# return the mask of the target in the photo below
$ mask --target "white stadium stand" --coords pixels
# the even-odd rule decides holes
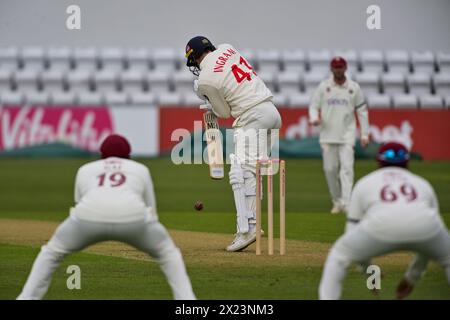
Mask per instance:
[[[330,62],[332,58],[331,52],[328,50],[311,50],[307,52],[307,60],[309,67],[309,72],[311,73],[324,75],[328,73],[330,69]]]
[[[183,104],[188,105],[194,106],[198,106],[205,103],[205,101],[199,98],[196,93],[194,93],[191,89],[191,92],[183,92],[181,98],[183,102]]]
[[[144,76],[145,81],[147,81],[149,86],[149,90],[156,93],[161,92],[169,92],[170,90],[171,82],[170,84],[171,78],[171,73],[166,70],[157,70],[159,71],[154,71],[149,73]]]
[[[362,72],[381,73],[384,71],[384,61],[383,52],[380,50],[363,50],[360,54],[360,59],[362,68]]]
[[[276,80],[275,75],[273,72],[269,71],[258,71],[257,73],[258,77],[259,77],[263,80],[266,85],[272,92],[276,91],[276,84],[275,86]]]
[[[17,90],[24,92],[30,91],[34,91],[38,90],[38,82],[39,72],[33,69],[23,69],[15,72],[13,76],[14,82]]]
[[[77,104],[82,105],[93,105],[91,106],[97,105],[101,105],[105,104],[105,100],[103,94],[99,92],[91,92],[87,91],[85,92],[79,92],[76,94],[76,98]]]
[[[98,53],[96,48],[90,47],[86,47],[88,48],[75,48],[74,53],[74,57],[75,67],[77,70],[96,71],[98,68]]]
[[[380,92],[379,76],[378,73],[366,72],[362,72],[364,73],[359,73],[355,74],[354,79],[360,86],[364,94],[379,94]]]
[[[180,70],[173,73],[173,82],[175,91],[182,93],[191,92],[193,91],[193,83],[195,78],[197,78],[186,68],[184,68]]]
[[[0,69],[0,92],[7,91],[8,91],[12,89],[11,84],[12,71],[8,69]]]
[[[280,70],[280,57],[281,59],[280,52],[277,50],[259,50],[256,52],[257,68],[258,73],[265,72],[272,73],[279,72]]]
[[[425,51],[421,52],[417,51],[413,51],[411,54],[411,60],[413,71],[416,73],[421,73],[430,74],[434,72],[435,70],[435,61],[434,54],[430,51]]]
[[[54,105],[72,105],[76,104],[76,96],[74,92],[64,91],[55,91],[50,93],[50,103]]]
[[[420,95],[419,98],[420,108],[423,109],[442,109],[444,106],[443,99],[441,96],[433,95]]]
[[[393,107],[396,109],[417,109],[418,107],[418,101],[417,96],[409,94],[396,94],[394,95],[393,96]]]
[[[146,106],[154,104],[156,100],[156,96],[154,93],[150,92],[134,92],[136,93],[130,94],[131,104],[136,105],[146,105]]]
[[[182,100],[182,97],[180,93],[174,92],[167,92],[161,91],[163,92],[157,92],[156,95],[156,99],[157,103],[164,106],[167,105],[177,105],[181,104]]]
[[[410,59],[409,54],[407,51],[403,50],[388,50],[385,55],[388,71],[389,73],[396,72],[405,74],[409,72],[410,72]]]
[[[366,96],[366,98],[369,109],[389,109],[392,107],[392,103],[391,99],[389,95],[379,94],[370,94]]]
[[[303,76],[304,89],[304,93],[309,94],[313,94],[320,82],[326,78],[327,76],[322,73],[308,73]]]
[[[287,71],[295,73],[304,73],[305,71],[306,59],[305,51],[297,49],[299,50],[285,50],[281,52],[281,59],[284,71],[287,72]]]
[[[129,93],[142,92],[144,89],[144,72],[140,69],[134,69],[134,68],[125,71],[119,74],[119,86],[121,90]]]
[[[19,51],[17,47],[7,47],[5,48],[0,48],[0,69],[5,70],[10,70],[15,71],[19,66]]]
[[[31,105],[45,105],[49,104],[50,100],[50,96],[48,92],[38,91],[30,91],[25,93],[25,103]]]
[[[89,91],[91,87],[91,73],[90,71],[85,69],[80,69],[82,70],[76,70],[67,74],[66,76],[66,80],[68,87],[68,89],[74,92],[82,92]]]
[[[152,64],[155,71],[173,72],[176,68],[176,58],[177,54],[175,50],[171,48],[159,48],[161,49],[157,49],[153,50],[152,55],[153,62]]]
[[[125,53],[125,59],[129,70],[134,70],[142,72],[148,72],[150,68],[150,62],[151,54],[149,50],[144,48],[138,48],[136,49],[128,49]]]
[[[113,106],[118,105],[125,105],[129,104],[130,100],[129,94],[125,92],[122,92],[112,91],[110,92],[106,92],[104,96],[106,104],[109,105]]]
[[[26,47],[21,50],[20,55],[24,69],[29,70],[42,71],[45,67],[44,53],[44,49],[41,47]]]
[[[118,48],[103,48],[100,52],[99,56],[101,63],[102,68],[106,70],[118,71],[122,71],[124,68],[124,54],[122,50]]]
[[[413,74],[408,74],[406,77],[407,82],[409,90],[409,92],[417,95],[426,94],[430,94],[432,90],[431,89],[431,78],[429,74],[425,73],[420,73],[416,72]]]
[[[276,74],[276,80],[278,88],[280,93],[290,94],[292,93],[296,93],[300,92],[301,75],[297,72],[289,70]]]
[[[445,96],[450,94],[450,72],[448,73],[442,73],[442,72],[433,76],[433,81],[436,94],[442,95]]]
[[[305,108],[309,107],[310,99],[311,101],[311,96],[307,94],[302,93],[298,93],[296,94],[292,94],[288,99],[288,105],[291,107],[301,107]]]
[[[71,62],[73,58],[72,53],[72,51],[67,47],[52,47],[47,50],[47,54],[46,54],[48,61],[50,70],[56,70],[67,71],[71,69]]]
[[[389,72],[391,73],[386,73],[381,75],[381,80],[383,87],[383,92],[386,94],[391,94],[389,95],[397,94],[401,94],[406,92],[405,87],[405,78],[403,73],[397,72]]]
[[[109,69],[104,69],[102,70],[94,73],[92,78],[93,80],[94,86],[97,91],[105,92],[116,91],[118,88],[118,76],[117,71]]]
[[[436,56],[437,64],[440,72],[443,73],[450,73],[450,53],[448,52],[438,52]]]
[[[18,91],[2,91],[0,94],[0,105],[23,105],[25,101],[23,92]]]
[[[43,71],[40,75],[40,82],[42,83],[43,89],[44,90],[48,92],[59,91],[61,91],[65,89],[64,79],[65,75],[65,71],[62,69],[50,69]]]

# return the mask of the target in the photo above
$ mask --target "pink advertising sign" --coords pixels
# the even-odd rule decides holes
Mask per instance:
[[[105,137],[114,131],[113,121],[110,110],[106,107],[36,107],[7,106],[0,109],[0,150],[9,150],[27,146],[36,145],[54,142],[64,142],[83,149],[91,151],[96,151]]]

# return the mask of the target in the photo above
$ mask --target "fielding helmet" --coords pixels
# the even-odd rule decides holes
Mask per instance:
[[[410,154],[407,148],[403,144],[396,142],[387,142],[382,145],[379,149],[377,156],[377,160],[381,166],[392,166],[407,167],[410,158]]]

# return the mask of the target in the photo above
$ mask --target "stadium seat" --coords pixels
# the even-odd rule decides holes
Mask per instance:
[[[149,90],[156,93],[157,92],[169,92],[171,88],[170,77],[170,73],[166,71],[168,70],[162,71],[164,70],[158,70],[160,71],[155,71],[148,73],[144,75],[144,81],[148,82]]]
[[[383,88],[383,92],[386,94],[402,94],[406,92],[405,87],[405,81],[404,74],[395,72],[388,72],[390,73],[382,74],[381,77]]]
[[[333,57],[338,56],[340,56],[344,58],[347,62],[347,71],[349,74],[353,74],[357,73],[359,69],[358,62],[358,56],[356,51],[354,50],[337,50],[333,52]]]
[[[331,52],[328,50],[311,50],[307,52],[307,59],[309,67],[309,72],[312,73],[325,75],[326,74],[330,71],[330,62],[332,58]]]
[[[326,77],[327,76],[322,73],[306,73],[303,78],[304,86],[304,93],[310,95],[314,93],[314,92],[317,88],[320,82],[326,78]]]
[[[69,90],[75,92],[85,92],[90,90],[91,88],[91,72],[85,69],[80,69],[82,70],[77,70],[70,72],[66,75],[66,80],[68,87]]]
[[[423,95],[419,96],[419,101],[421,110],[422,109],[442,109],[444,106],[444,102],[442,97],[438,95],[433,95],[427,94],[429,95]]]
[[[163,106],[170,105],[177,105],[181,104],[182,100],[181,94],[177,92],[167,92],[161,91],[163,92],[157,92],[156,95],[156,100],[158,104]]]
[[[48,92],[42,91],[36,91],[34,92],[30,91],[25,93],[25,103],[29,105],[48,105],[50,101],[50,97]]]
[[[0,69],[7,70],[16,71],[19,67],[19,52],[18,48],[14,47],[7,47],[5,48],[0,48]]]
[[[263,80],[266,85],[272,92],[273,94],[277,89],[275,83],[275,74],[270,71],[261,71],[257,73],[258,77],[259,77]]]
[[[292,93],[296,93],[300,92],[300,89],[301,77],[299,73],[295,71],[291,71],[291,69],[289,69],[277,74],[276,77],[276,82],[280,93],[290,94]]]
[[[381,94],[371,93],[366,96],[367,102],[369,109],[390,109],[392,106],[392,104],[390,96]]]
[[[438,52],[436,56],[437,63],[440,73],[450,73],[450,53],[448,52]]]
[[[288,95],[284,93],[274,93],[273,102],[275,105],[275,106],[279,107],[286,106],[288,102]]]
[[[72,51],[67,47],[52,47],[47,50],[47,55],[49,67],[50,70],[56,70],[67,71],[71,69],[72,58]]]
[[[88,106],[93,105],[104,105],[105,103],[104,94],[100,92],[91,92],[87,91],[85,92],[78,92],[76,95],[76,100],[78,105],[84,105]]]
[[[280,71],[280,52],[277,50],[258,50],[256,53],[257,64],[257,68],[258,74],[262,72],[272,73],[272,74]]]
[[[93,76],[93,81],[95,89],[95,90],[103,92],[114,91],[118,90],[118,79],[117,72],[113,70],[108,69],[104,69],[102,70],[94,73]]]
[[[130,103],[130,98],[128,93],[124,92],[110,91],[112,92],[106,92],[104,95],[106,104],[109,106],[126,105]]]
[[[125,53],[125,57],[127,65],[129,70],[134,70],[142,72],[148,72],[150,68],[150,55],[151,55],[150,51],[144,48],[139,48],[141,49],[128,49]]]
[[[308,108],[310,103],[311,97],[310,95],[302,93],[295,93],[297,94],[292,94],[288,97],[288,101],[287,102],[290,107],[299,108]]]
[[[46,68],[44,57],[44,49],[41,47],[24,47],[20,52],[20,57],[22,61],[23,67],[25,69],[39,71],[37,72],[41,71]]]
[[[144,90],[144,73],[142,68],[134,68],[120,73],[119,76],[119,81],[121,90],[128,93],[141,92]]]
[[[156,96],[155,93],[149,92],[134,92],[134,93],[130,95],[131,100],[131,104],[136,105],[141,105],[150,106],[154,104],[156,100]]]
[[[49,103],[53,105],[72,105],[76,104],[76,97],[74,92],[60,91],[61,92],[55,91],[54,91],[50,93],[50,99]]]
[[[396,109],[415,109],[418,107],[418,103],[417,96],[409,94],[397,94],[393,96],[393,107]]]
[[[360,56],[362,72],[381,73],[384,71],[384,60],[382,51],[378,50],[365,50],[361,51]]]
[[[118,71],[122,71],[124,68],[124,54],[122,50],[118,48],[104,48],[100,51],[100,55],[99,53],[101,67],[106,70]]]
[[[433,80],[434,85],[435,93],[440,95],[445,96],[450,94],[450,72],[446,74],[443,74],[442,72],[434,75]]]
[[[63,91],[65,88],[64,81],[64,77],[65,75],[63,69],[49,69],[41,73],[40,77],[43,88],[45,90],[49,92],[54,91]]]
[[[373,94],[380,94],[379,75],[376,73],[365,72],[363,73],[356,73],[354,77],[354,79],[360,86],[362,90],[364,95]]]
[[[198,94],[194,93],[191,89],[191,92],[186,91],[182,93],[182,98],[181,96],[182,104],[189,106],[193,106],[197,107],[200,105],[205,103],[205,101],[200,99],[197,95]]]
[[[410,72],[410,58],[408,52],[404,50],[388,50],[385,55],[388,71],[390,73],[401,73],[405,74]]]
[[[16,106],[23,105],[25,100],[24,99],[24,95],[22,92],[18,91],[3,91],[1,92],[0,93],[0,105],[14,105]]]
[[[8,69],[1,69],[0,67],[0,93],[4,91],[8,91],[12,89],[11,82],[12,75],[12,71]]]
[[[31,69],[22,69],[24,70],[19,70],[14,73],[13,77],[15,85],[17,90],[19,90],[23,92],[30,91],[36,91],[39,89],[38,86],[38,78],[39,74],[37,70]]]
[[[303,73],[305,72],[306,58],[304,51],[300,50],[284,50],[281,54],[281,59],[284,72],[288,73]]]
[[[450,95],[448,95],[444,97],[444,99],[445,107],[450,109]]]
[[[176,53],[174,49],[168,48],[158,48],[160,49],[156,49],[152,52],[153,68],[156,71],[172,72],[176,70]]]
[[[96,49],[94,48],[75,48],[74,53],[74,62],[76,70],[96,71],[98,68],[98,53]]]
[[[426,94],[430,94],[431,92],[431,78],[429,74],[425,73],[420,73],[416,72],[413,74],[407,74],[406,78],[408,85],[409,92],[418,95]]]
[[[411,54],[411,60],[413,69],[415,73],[421,73],[430,74],[434,72],[435,70],[435,65],[434,54],[430,51],[425,51],[421,52],[417,51],[413,51]]]
[[[173,74],[173,82],[175,90],[176,91],[182,94],[189,92],[189,93],[193,92],[193,88],[194,80],[196,77],[186,68],[182,68],[182,69],[174,73]]]

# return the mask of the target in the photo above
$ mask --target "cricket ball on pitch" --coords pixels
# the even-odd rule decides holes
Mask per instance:
[[[197,201],[194,206],[194,208],[198,211],[202,210],[204,206],[202,202],[201,201]]]

